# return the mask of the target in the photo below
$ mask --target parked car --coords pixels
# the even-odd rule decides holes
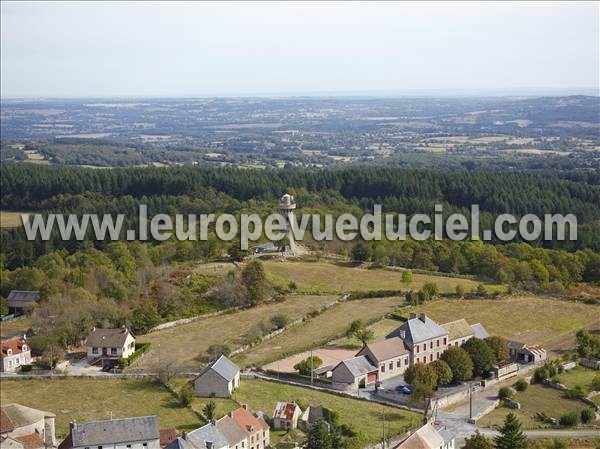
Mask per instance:
[[[395,389],[396,392],[404,394],[411,394],[412,392],[411,388],[405,385],[398,385]]]

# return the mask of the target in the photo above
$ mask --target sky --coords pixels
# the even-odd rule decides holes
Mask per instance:
[[[1,97],[221,96],[230,95],[406,94],[445,91],[449,92],[578,91],[598,91],[600,83],[600,10],[598,2],[501,2],[434,3],[318,2],[201,2],[11,2],[1,1]]]

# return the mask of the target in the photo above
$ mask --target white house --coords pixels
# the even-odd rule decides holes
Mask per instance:
[[[6,341],[1,343],[0,356],[0,372],[15,372],[21,365],[29,365],[31,362],[31,351],[27,343],[25,338],[21,339],[15,339]]]
[[[87,338],[85,343],[88,361],[93,364],[101,362],[103,366],[109,365],[114,366],[119,358],[126,358],[135,352],[135,336],[125,327],[114,329],[103,329],[93,328]]]

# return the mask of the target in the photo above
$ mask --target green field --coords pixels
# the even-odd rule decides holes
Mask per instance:
[[[578,366],[568,371],[564,372],[558,376],[558,381],[571,389],[578,386],[582,387],[586,394],[591,390],[591,383],[595,376],[600,376],[600,372],[585,368],[581,366]],[[598,396],[599,400],[600,396]]]
[[[574,348],[574,335],[577,330],[584,327],[596,329],[600,326],[600,305],[589,305],[579,302],[547,299],[531,295],[524,295],[491,300],[439,300],[430,302],[424,305],[401,311],[406,315],[411,311],[427,313],[431,318],[441,323],[445,323],[457,319],[464,318],[471,324],[479,322],[483,324],[491,335],[497,335],[509,338],[514,338],[526,343],[543,345],[547,350],[558,351]]]
[[[63,438],[68,432],[69,422],[75,420],[80,422],[89,420],[108,419],[110,411],[115,418],[150,415],[157,415],[160,428],[174,427],[180,431],[189,431],[203,424],[197,416],[179,403],[169,391],[153,380],[134,380],[71,378],[58,378],[52,379],[18,380],[1,380],[1,404],[14,402],[56,414],[56,435]]]
[[[144,357],[136,367],[152,368],[167,365],[175,369],[188,368],[199,369],[201,365],[198,357],[203,355],[211,344],[228,344],[232,350],[244,344],[244,336],[263,322],[267,323],[271,317],[277,314],[285,314],[292,320],[304,316],[309,312],[335,300],[336,296],[290,295],[285,301],[281,302],[263,304],[256,307],[211,318],[144,335],[139,337],[139,342],[149,342],[153,345],[151,352]]]
[[[400,271],[385,269],[370,269],[326,262],[289,261],[283,262],[270,260],[263,262],[268,280],[275,286],[286,288],[291,281],[296,283],[299,291],[314,292],[340,292],[382,290],[417,290],[428,282],[436,282],[441,292],[455,292],[456,286],[461,284],[468,292],[478,286],[480,282],[468,279],[432,275],[414,274],[412,283],[408,284],[402,282]],[[505,286],[488,284],[484,283],[490,291],[504,290]]]
[[[514,410],[506,408],[498,408],[478,421],[477,424],[483,427],[492,427],[496,425],[501,425],[506,415],[511,411],[516,414],[523,424],[524,429],[533,429],[550,427],[550,424],[545,424],[535,419],[535,412],[541,412],[545,413],[549,416],[558,419],[564,413],[575,411],[580,412],[582,409],[590,407],[578,400],[574,400],[566,399],[562,391],[536,384],[529,386],[525,392],[518,392],[514,398],[521,403],[521,410]]]
[[[18,212],[0,211],[0,228],[13,228],[22,226],[21,214],[25,213],[27,212]]]
[[[329,309],[323,313],[271,339],[265,341],[253,347],[249,350],[239,355],[236,359],[240,364],[247,366],[259,366],[291,354],[300,352],[323,344],[343,335],[352,321],[358,319],[365,321],[380,318],[385,314],[391,312],[399,305],[404,305],[404,298],[388,297],[375,299],[364,299],[344,302]]]
[[[381,425],[382,413],[385,413],[386,427],[386,433],[391,436],[403,433],[419,425],[422,417],[418,414],[365,401],[342,397],[329,393],[272,382],[260,380],[242,380],[239,389],[234,394],[234,399],[239,403],[249,403],[253,410],[261,410],[271,416],[278,401],[297,401],[307,404],[317,405],[319,404],[336,411],[340,414],[340,423],[350,425],[355,431],[364,433],[369,442],[374,443],[381,439]]]
[[[402,322],[397,320],[386,318],[367,327],[374,332],[374,341],[378,341],[382,340],[391,332],[400,326]],[[355,338],[344,337],[335,341],[335,344],[340,347],[345,347],[358,349],[362,346],[360,342]]]

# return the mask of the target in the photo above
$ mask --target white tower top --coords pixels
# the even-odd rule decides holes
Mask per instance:
[[[286,194],[281,197],[281,198],[279,202],[279,208],[282,209],[294,209],[296,208],[296,204],[293,196],[289,195],[290,194]]]

